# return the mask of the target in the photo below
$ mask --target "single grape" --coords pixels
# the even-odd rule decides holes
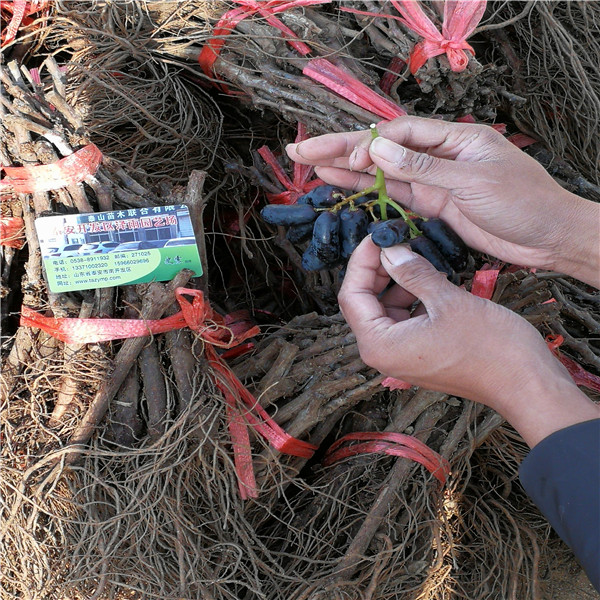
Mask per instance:
[[[460,272],[464,270],[467,265],[469,252],[468,248],[460,237],[443,220],[436,218],[432,218],[426,221],[419,219],[416,223],[418,227],[427,238],[431,240],[455,271]]]
[[[279,204],[272,204],[264,207],[261,211],[261,216],[267,223],[284,226],[297,225],[314,222],[317,217],[317,214],[312,206],[295,204],[291,205]]]
[[[344,194],[341,189],[330,185],[321,185],[323,186],[318,186],[309,192],[298,198],[297,203],[304,204],[308,204],[316,208],[329,208],[333,206],[344,198]]]
[[[339,214],[340,224],[341,252],[341,256],[346,259],[350,257],[355,248],[359,245],[363,238],[367,236],[368,217],[364,211],[359,209],[355,210],[343,209]]]
[[[340,222],[338,215],[335,213],[325,211],[318,216],[314,224],[311,244],[317,257],[326,264],[333,265],[338,261],[340,256],[340,242],[339,238]]]
[[[313,228],[313,223],[306,223],[299,225],[293,225],[289,227],[286,234],[286,238],[292,243],[299,243],[304,241],[310,238],[312,234]]]
[[[431,240],[424,236],[420,236],[410,240],[409,245],[414,252],[424,257],[439,271],[446,273],[449,280],[458,285],[459,280],[458,276],[444,257],[439,251],[435,244]]]
[[[317,257],[315,249],[311,242],[303,253],[302,258],[301,264],[302,268],[308,271],[318,271],[323,270],[328,268],[328,264],[324,262],[319,258]]]
[[[374,224],[371,233],[371,239],[376,245],[382,248],[387,248],[402,243],[408,234],[409,232],[409,227],[403,219],[390,219],[392,220],[381,221]]]

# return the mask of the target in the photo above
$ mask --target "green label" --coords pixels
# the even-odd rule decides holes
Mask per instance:
[[[203,273],[187,207],[181,205],[99,213],[45,217],[35,220],[49,287],[53,293],[118,286],[154,281],[169,281],[182,269],[189,269],[199,276]]]

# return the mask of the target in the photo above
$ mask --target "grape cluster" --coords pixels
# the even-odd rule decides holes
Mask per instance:
[[[307,271],[316,271],[344,265],[363,238],[370,234],[373,242],[383,249],[406,241],[413,251],[423,256],[439,270],[447,274],[450,280],[458,282],[458,274],[466,269],[468,258],[468,248],[461,239],[446,223],[439,219],[406,218],[406,213],[402,214],[393,206],[387,205],[382,216],[382,204],[370,194],[364,195],[357,194],[346,197],[343,191],[331,185],[321,185],[302,196],[292,205],[275,204],[265,206],[260,214],[267,223],[287,227],[286,238],[295,245],[308,241],[302,256],[302,267]]]

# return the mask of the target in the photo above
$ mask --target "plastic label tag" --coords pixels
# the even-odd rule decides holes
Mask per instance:
[[[202,275],[202,268],[188,208],[184,204],[83,214],[72,214],[37,218],[35,224],[49,287],[53,293],[128,285],[146,282],[171,280],[183,268],[193,270],[196,276]]]

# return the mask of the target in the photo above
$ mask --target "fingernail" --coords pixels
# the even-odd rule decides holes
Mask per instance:
[[[415,254],[406,246],[402,245],[398,245],[383,249],[382,252],[383,256],[394,266],[398,266],[405,263],[415,259]]]
[[[291,143],[286,146],[286,151],[289,155],[290,151],[294,152],[299,155],[302,156],[300,149],[302,142],[298,143]]]
[[[370,151],[382,159],[398,165],[403,163],[406,151],[403,147],[387,139],[378,136],[371,144]]]

